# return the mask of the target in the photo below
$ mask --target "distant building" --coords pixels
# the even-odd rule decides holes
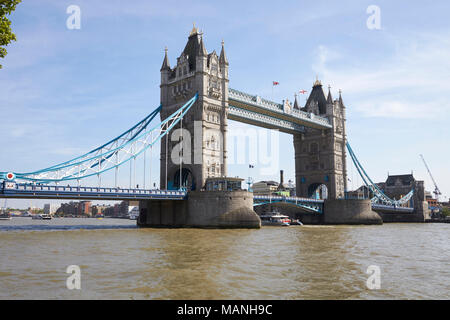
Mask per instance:
[[[80,201],[78,205],[78,215],[83,216],[91,216],[92,214],[92,202],[90,201]]]
[[[44,209],[43,207],[44,213],[44,214],[48,214],[52,215],[56,213],[60,206],[52,203],[53,204],[44,204]]]
[[[426,201],[426,193],[424,190],[424,181],[420,181],[415,179],[412,173],[411,174],[397,175],[389,175],[385,182],[377,183],[377,185],[389,198],[393,199],[398,200],[402,198],[408,194],[411,190],[415,190],[414,195],[409,202],[404,204],[403,206],[408,207],[413,207],[413,201]]]
[[[103,214],[106,216],[113,217],[124,217],[128,216],[128,212],[129,202],[127,201],[122,201],[121,203],[117,203],[113,206],[108,207],[103,210]]]
[[[110,208],[110,206],[104,205],[93,205],[92,208],[92,215],[94,216],[101,215],[105,215],[105,211],[109,208]]]
[[[76,202],[72,202],[72,201],[68,203],[63,203],[57,211],[56,213],[57,215],[72,216],[77,216],[78,212],[78,203]]]
[[[278,190],[278,182],[272,181],[260,181],[255,183],[250,187],[255,195],[270,195],[274,193]]]
[[[80,202],[74,202],[64,203],[56,210],[56,214],[58,215],[71,216],[91,216],[92,214],[92,202],[90,201],[82,201]]]
[[[283,170],[280,170],[280,183],[273,181],[260,181],[255,183],[250,187],[255,195],[273,195],[292,196],[296,196],[296,185],[290,180],[286,183],[284,183],[284,174]]]

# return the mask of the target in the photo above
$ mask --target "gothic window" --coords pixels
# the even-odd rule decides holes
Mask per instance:
[[[186,75],[187,74],[187,70],[186,66],[184,66],[183,71],[183,75]]]

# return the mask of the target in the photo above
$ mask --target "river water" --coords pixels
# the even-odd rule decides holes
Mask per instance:
[[[265,227],[259,230],[156,229],[137,229],[134,221],[114,219],[88,219],[60,218],[47,221],[32,220],[28,218],[14,218],[10,221],[0,221],[0,299],[450,299],[450,224],[387,224],[380,226],[311,226]],[[66,284],[68,265],[79,265],[81,272],[81,290],[68,290]],[[370,274],[366,273],[368,266],[378,266],[380,271],[380,289],[368,289],[366,282]]]

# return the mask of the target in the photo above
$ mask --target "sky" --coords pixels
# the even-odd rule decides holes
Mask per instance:
[[[131,127],[159,105],[160,70],[166,45],[172,67],[183,49],[193,23],[204,32],[204,40],[208,52],[220,52],[222,38],[229,62],[230,87],[280,102],[287,98],[292,101],[295,93],[303,89],[309,91],[317,76],[326,88],[330,84],[334,99],[341,88],[347,115],[347,137],[363,166],[374,181],[385,181],[388,174],[407,174],[413,172],[416,179],[425,181],[426,189],[432,191],[434,186],[419,155],[423,154],[442,193],[441,199],[450,197],[450,174],[448,169],[450,128],[450,101],[446,96],[450,91],[450,24],[447,16],[450,6],[449,1],[435,1],[426,5],[421,1],[186,1],[84,1],[24,0],[10,17],[18,40],[7,47],[8,55],[0,61],[0,96],[1,132],[0,171],[24,172],[43,168],[73,158],[98,146]],[[279,168],[285,170],[285,180],[295,180],[293,143],[291,135],[279,134]],[[278,173],[267,175],[256,166],[251,170],[247,163],[230,165],[227,175],[260,180],[278,180]],[[67,7],[77,5],[81,11],[80,29],[67,29]],[[156,150],[152,155],[152,183],[159,182],[159,156]],[[367,8],[374,5],[379,8],[379,28],[368,28],[368,22],[374,14]],[[362,184],[353,166],[349,165],[350,188]],[[9,200],[8,206],[27,207],[30,201]],[[229,130],[250,128],[245,124],[229,121]],[[127,185],[127,170],[121,170],[121,183]],[[299,95],[299,103],[305,104],[307,95]],[[273,91],[272,80],[280,83]]]

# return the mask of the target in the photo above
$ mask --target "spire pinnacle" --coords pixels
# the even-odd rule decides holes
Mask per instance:
[[[297,97],[297,93],[294,94],[295,98],[294,104],[293,108],[299,110],[300,109],[298,105]]]
[[[313,87],[317,86],[321,86],[322,84],[318,78],[318,75],[316,75],[316,80],[313,85]]]
[[[225,53],[224,45],[224,41],[223,39],[221,43],[222,45],[222,46],[219,59],[220,64],[223,64],[228,65],[228,61]]]
[[[160,70],[161,71],[166,70],[170,70],[170,64],[168,58],[168,56],[167,51],[168,53],[167,45],[164,50],[165,52],[165,54],[162,66]]]
[[[193,27],[190,33],[190,36],[197,34],[198,34],[198,30],[196,26],[195,25],[195,21],[193,24]]]
[[[342,97],[342,91],[343,90],[339,89],[339,102],[341,106],[345,106],[344,105]]]
[[[204,45],[203,38],[202,34],[200,38],[200,43],[199,54],[202,56],[207,56],[208,54],[206,49]]]
[[[331,92],[331,87],[332,86],[328,85],[328,90],[327,103],[333,103]]]

